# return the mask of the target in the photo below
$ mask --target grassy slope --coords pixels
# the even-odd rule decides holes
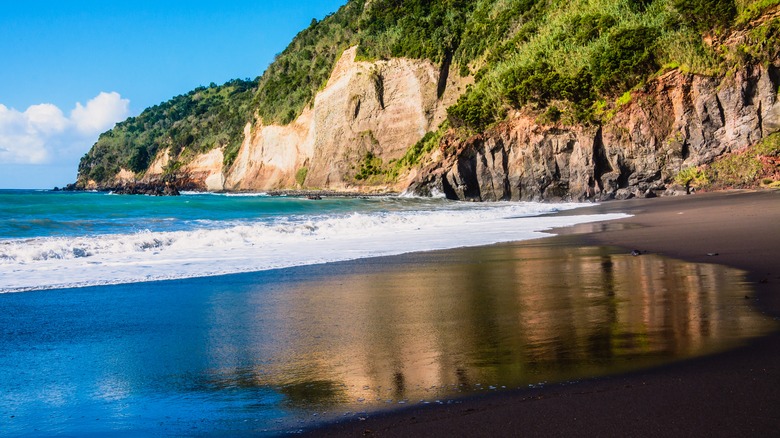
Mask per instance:
[[[451,125],[469,131],[481,131],[502,120],[510,109],[528,109],[549,119],[580,123],[599,123],[624,93],[666,68],[679,68],[690,72],[714,75],[726,74],[737,64],[772,60],[780,46],[777,18],[750,30],[747,41],[737,47],[722,48],[717,41],[731,29],[746,27],[750,21],[778,5],[778,0],[352,0],[335,13],[303,30],[257,81],[232,81],[222,86],[199,89],[147,110],[102,135],[91,151],[83,159],[79,170],[80,180],[107,181],[121,166],[140,172],[160,148],[170,147],[176,160],[183,163],[194,153],[224,146],[226,166],[231,163],[241,142],[243,126],[256,115],[265,123],[287,124],[312,102],[317,91],[323,88],[340,53],[349,46],[359,45],[359,58],[368,60],[395,57],[426,58],[435,62],[452,63],[461,75],[474,74],[476,82],[449,111]],[[415,165],[422,151],[430,150],[431,136],[412,148],[403,165]]]
[[[774,5],[779,1],[663,0],[552,0],[544,2],[534,2],[535,14],[527,14],[527,20],[517,22],[504,40],[485,51],[485,55],[473,62],[478,82],[449,113],[458,124],[479,131],[504,118],[509,109],[529,108],[539,110],[553,109],[551,116],[555,118],[566,117],[568,122],[597,122],[620,95],[645,81],[663,68],[680,68],[688,72],[712,75],[724,74],[737,60],[724,48],[706,43],[710,36],[716,38]],[[755,50],[749,57],[738,60],[743,63],[764,61],[772,55],[765,50]],[[778,42],[776,32],[767,43]],[[508,8],[515,2],[498,2]],[[500,10],[493,9],[493,14],[498,15]]]
[[[689,189],[716,190],[734,188],[747,188],[759,186],[780,188],[780,133],[776,133],[767,137],[761,142],[746,149],[722,156],[712,163],[703,166],[687,168],[680,172],[675,179],[677,183]]]

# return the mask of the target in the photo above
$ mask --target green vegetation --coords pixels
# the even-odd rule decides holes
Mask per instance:
[[[449,127],[449,123],[445,121],[436,131],[426,133],[425,136],[414,145],[408,149],[404,156],[395,162],[396,169],[399,171],[403,168],[410,168],[420,163],[421,159],[436,148],[444,134]]]
[[[451,55],[458,46],[467,20],[476,3],[472,0],[375,0],[367,3],[358,24],[360,31],[359,40],[359,58],[364,59],[381,59],[393,57],[405,57],[421,59],[429,59],[438,63]],[[361,0],[352,3],[363,3]]]
[[[780,133],[776,133],[767,137],[759,144],[731,154],[725,155],[709,165],[684,169],[675,177],[675,182],[684,186],[705,189],[751,187],[759,185],[777,185],[780,168]]]
[[[200,87],[186,94],[145,110],[139,116],[130,118],[117,124],[113,129],[102,134],[95,145],[81,160],[79,167],[79,179],[103,182],[111,178],[123,167],[138,173],[144,172],[159,151],[169,147],[173,161],[185,161],[196,154],[208,151],[216,147],[224,147],[226,160],[230,157],[234,158],[242,141],[244,125],[251,120],[251,101],[256,85],[254,81],[234,80],[220,86]]]
[[[529,106],[542,112],[556,100],[568,101],[569,105],[555,105],[559,110],[570,113],[557,115],[578,122],[598,122],[597,102],[604,103],[645,82],[664,67],[678,67],[689,73],[717,74],[724,60],[713,47],[703,43],[703,33],[720,32],[733,25],[738,14],[757,14],[755,10],[764,11],[778,2],[717,0],[593,1],[506,2],[481,0],[473,15],[488,10],[497,18],[512,7],[516,20],[504,36],[493,43],[476,46],[485,52],[481,57],[473,56],[459,61],[477,60],[476,84],[448,112],[456,125],[480,131],[505,118],[508,110]],[[752,31],[750,37],[753,44],[743,50],[751,56],[742,57],[741,63],[776,58],[779,45],[777,28],[771,22]],[[516,13],[521,4],[529,8],[521,15]],[[474,50],[461,49],[458,53],[474,54]],[[469,22],[468,28],[479,25]]]
[[[308,174],[308,169],[307,167],[303,167],[297,170],[295,177],[296,183],[301,187],[303,187],[305,181]]]
[[[618,96],[649,79],[665,65],[685,65],[702,72],[720,63],[715,52],[703,47],[700,28],[714,26],[707,18],[711,11],[700,8],[690,9],[687,4],[679,7],[676,1],[573,0],[569,1],[523,2],[528,8],[507,31],[502,40],[484,48],[485,54],[474,63],[479,67],[476,76],[476,84],[448,112],[456,124],[480,131],[503,119],[509,110],[529,106],[543,113],[555,101],[565,101],[570,104],[554,104],[562,114],[551,114],[578,122],[597,122],[596,102],[612,102]],[[495,16],[510,8],[508,2],[481,0],[480,5],[490,3]],[[707,24],[693,19],[700,16]],[[488,7],[478,6],[477,12]]]
[[[389,171],[385,166],[383,160],[372,152],[367,152],[359,164],[359,167],[354,177],[358,181],[376,182],[377,177],[388,175]],[[368,181],[373,180],[375,181]]]
[[[738,25],[744,25],[757,18],[763,13],[769,9],[778,5],[780,5],[780,0],[737,0],[736,3],[738,14],[736,21]]]
[[[298,34],[284,51],[276,56],[274,61],[259,80],[258,90],[253,100],[253,105],[265,124],[287,124],[295,119],[302,111],[305,106],[312,103],[317,91],[324,87],[339,57],[343,51],[357,43],[357,30],[356,25],[363,12],[363,1],[350,1],[337,12],[328,16],[321,21],[312,20],[310,26]]]
[[[765,138],[755,147],[754,152],[758,155],[768,157],[780,157],[780,133],[775,133]]]
[[[168,149],[175,160],[185,164],[194,154],[222,146],[225,166],[230,166],[236,158],[245,125],[257,115],[264,124],[288,124],[300,115],[326,83],[339,56],[349,47],[358,46],[358,60],[374,60],[395,57],[425,58],[440,64],[443,72],[453,71],[474,76],[474,83],[447,112],[451,126],[467,132],[480,132],[505,119],[512,110],[532,111],[544,122],[600,123],[625,102],[626,92],[640,87],[659,73],[674,67],[690,73],[724,74],[745,63],[767,62],[780,56],[780,19],[755,20],[779,5],[780,0],[350,0],[336,12],[302,30],[258,79],[202,87],[149,109],[102,135],[93,149],[83,158],[79,170],[80,180],[93,179],[100,182],[114,176],[121,166],[142,173],[160,150]],[[436,147],[437,134],[429,134],[394,166],[411,166]],[[749,22],[752,27],[738,47],[721,47],[730,30],[744,28]],[[381,105],[385,81],[380,70],[371,74]],[[377,168],[364,160],[357,175],[371,177]]]
[[[643,81],[647,77],[649,72],[654,72],[659,66],[655,59],[654,46],[660,32],[656,29],[643,26],[632,28],[621,29],[609,35],[607,39],[607,50],[593,55],[591,59],[590,70],[593,76],[593,87],[603,94],[613,94],[617,91],[624,91]]]
[[[684,186],[688,188],[693,187],[703,187],[710,183],[707,175],[703,169],[699,167],[690,167],[680,171],[675,178],[675,183]]]
[[[685,24],[699,31],[707,32],[716,29],[722,29],[731,25],[737,14],[736,3],[732,0],[674,0],[673,5],[680,15]]]
[[[729,63],[738,65],[752,63],[762,63],[767,64],[776,60],[780,57],[780,18],[777,17],[759,24],[748,31],[743,42],[735,47],[731,49]]]

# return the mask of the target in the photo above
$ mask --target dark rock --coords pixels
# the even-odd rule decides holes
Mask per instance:
[[[663,194],[663,196],[678,196],[690,194],[688,188],[678,184],[672,184],[667,188]]]
[[[153,182],[149,183],[130,183],[108,188],[105,189],[115,194],[130,195],[166,196],[179,196],[180,194],[179,190],[176,185],[168,182]]]
[[[615,192],[615,196],[614,199],[620,200],[631,199],[635,197],[634,190],[631,188],[623,188],[625,189],[620,189]]]
[[[516,116],[485,133],[463,140],[454,136],[444,138],[441,151],[449,151],[442,160],[424,169],[408,188],[411,193],[421,195],[443,192],[450,199],[487,201],[516,200],[536,201],[545,200],[602,200],[687,194],[686,188],[674,184],[674,177],[682,169],[709,163],[723,154],[749,146],[780,129],[780,104],[773,78],[779,66],[748,66],[730,77],[717,78],[687,74],[674,70],[647,84],[643,89],[633,92],[631,102],[623,106],[612,119],[600,126],[572,125],[539,125],[533,116]]]

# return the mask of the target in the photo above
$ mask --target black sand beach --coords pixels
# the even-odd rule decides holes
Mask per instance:
[[[450,405],[417,407],[371,416],[364,420],[333,424],[308,432],[308,436],[776,436],[780,425],[780,332],[775,332],[734,350],[629,374],[585,380],[572,384],[555,384],[535,389],[512,391],[465,399]],[[589,224],[555,231],[561,235],[550,239],[550,244],[571,245],[608,245],[696,262],[722,264],[747,271],[746,278],[754,292],[742,297],[759,311],[778,318],[780,311],[780,191],[736,191],[680,197],[609,202],[592,208],[593,212],[627,212],[634,217],[602,224]]]

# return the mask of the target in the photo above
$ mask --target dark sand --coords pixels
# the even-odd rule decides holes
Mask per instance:
[[[452,405],[416,407],[388,413],[371,415],[368,419],[329,425],[310,432],[314,436],[725,436],[778,436],[780,432],[780,331],[735,350],[634,373],[528,390],[513,391],[466,399]],[[717,263],[745,270],[756,292],[744,298],[753,303],[758,311],[780,318],[780,191],[729,192],[670,198],[610,202],[571,214],[594,212],[627,212],[635,217],[607,223],[583,225],[557,231],[560,244],[585,245],[609,245],[650,252],[694,262]]]

